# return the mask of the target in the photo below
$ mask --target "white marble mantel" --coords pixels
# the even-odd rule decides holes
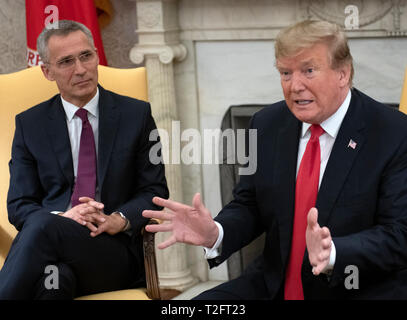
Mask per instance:
[[[346,17],[345,8],[350,5],[357,6],[359,15],[359,29],[348,31],[348,37],[372,37],[407,36],[407,20],[405,16],[406,8],[406,0],[354,0],[350,1],[340,0],[250,0],[227,0],[223,1],[213,0],[179,0],[179,12],[180,34],[181,39],[196,40],[211,40],[274,39],[280,29],[293,23],[306,19],[324,19],[344,26]]]

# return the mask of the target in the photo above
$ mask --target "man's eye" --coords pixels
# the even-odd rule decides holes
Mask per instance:
[[[93,53],[91,52],[86,52],[84,53],[79,56],[79,60],[82,62],[86,62],[92,59],[93,57]]]
[[[315,70],[312,68],[308,68],[307,71],[307,73],[311,73]]]
[[[69,59],[65,59],[58,62],[59,65],[62,66],[66,66],[71,65],[74,59],[70,58]]]
[[[290,79],[291,75],[291,73],[287,71],[280,71],[280,76],[282,80],[287,81]]]

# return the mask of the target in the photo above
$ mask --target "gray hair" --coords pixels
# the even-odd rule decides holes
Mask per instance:
[[[93,37],[91,32],[86,26],[81,23],[75,21],[67,20],[60,20],[56,22],[48,25],[44,28],[40,34],[37,39],[37,50],[43,62],[48,62],[49,57],[48,46],[48,42],[52,35],[65,36],[73,32],[77,31],[81,31],[85,34],[93,48],[95,48]]]

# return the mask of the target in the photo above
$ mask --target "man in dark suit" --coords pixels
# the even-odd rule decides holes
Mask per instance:
[[[279,72],[285,100],[269,106],[254,115],[249,128],[257,130],[257,171],[251,175],[242,176],[234,191],[234,198],[213,220],[210,212],[204,207],[199,194],[195,195],[192,207],[169,200],[154,198],[154,203],[171,209],[166,213],[145,210],[143,216],[165,219],[171,223],[150,227],[149,231],[173,231],[172,236],[158,247],[164,248],[178,241],[205,246],[210,267],[216,266],[264,232],[266,236],[263,254],[239,277],[201,294],[198,299],[397,299],[407,298],[407,116],[375,101],[352,87],[352,59],[344,33],[335,24],[319,21],[304,21],[281,31],[276,40],[276,66]]]
[[[163,165],[153,165],[149,159],[149,151],[152,144],[149,140],[150,131],[156,129],[149,103],[112,93],[99,86],[97,68],[99,61],[90,31],[84,25],[71,21],[61,20],[57,29],[45,28],[39,37],[37,46],[43,62],[42,69],[46,79],[56,81],[60,94],[16,116],[16,127],[10,164],[10,186],[7,200],[9,220],[19,231],[0,274],[0,299],[70,299],[81,295],[140,286],[145,282],[142,246],[140,233],[148,220],[140,215],[144,209],[159,209],[151,201],[154,196],[169,197]]]

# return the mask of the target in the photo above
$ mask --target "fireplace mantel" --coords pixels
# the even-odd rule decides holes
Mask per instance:
[[[353,14],[358,14],[358,22],[359,28],[353,29],[349,28],[347,34],[349,38],[374,37],[407,37],[406,1],[382,0],[355,0],[351,1],[305,0],[274,1],[266,0],[233,0],[228,1],[208,0],[203,1],[197,0],[179,1],[179,13],[180,35],[181,39],[196,40],[202,41],[207,40],[240,40],[269,39],[273,40],[281,29],[295,22],[306,19],[321,19],[336,23],[345,27],[346,18],[350,19]],[[348,7],[348,11],[344,10]]]

